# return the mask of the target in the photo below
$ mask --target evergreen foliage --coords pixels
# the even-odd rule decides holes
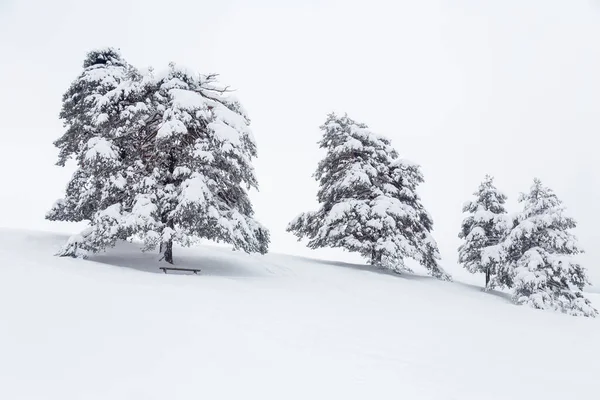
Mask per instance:
[[[61,116],[65,122],[66,132],[54,143],[60,150],[58,165],[64,165],[69,158],[76,158],[77,169],[67,187],[65,198],[58,201],[46,217],[52,220],[75,221],[90,220],[90,229],[71,239],[60,255],[84,256],[87,251],[95,252],[113,245],[118,240],[143,239],[146,251],[159,247],[166,261],[173,263],[173,242],[188,245],[201,238],[230,243],[234,248],[250,252],[267,253],[269,232],[257,222],[248,195],[249,190],[258,186],[251,162],[256,155],[256,145],[249,127],[250,121],[241,106],[218,81],[216,75],[200,75],[171,64],[165,73],[155,74],[152,70],[142,73],[126,63],[115,49],[92,51],[84,62],[84,70],[64,95]]]
[[[550,188],[543,186],[539,179],[535,179],[529,193],[521,195],[519,200],[523,207],[522,211],[517,217],[514,225],[502,244],[506,258],[505,267],[513,280],[513,300],[518,304],[526,304],[539,309],[554,309],[571,315],[596,316],[597,312],[582,292],[584,286],[589,284],[584,268],[576,260],[574,256],[583,252],[571,230],[577,226],[574,219],[565,215],[565,208],[562,202]]]
[[[320,206],[318,211],[302,213],[289,224],[288,231],[292,232],[300,239],[307,237],[309,248],[337,247],[361,254],[372,264],[384,266],[399,272],[407,270],[404,259],[410,257],[420,262],[434,277],[449,280],[450,276],[439,266],[439,253],[436,242],[431,235],[432,219],[424,208],[416,191],[417,186],[424,181],[418,165],[398,158],[397,152],[392,148],[389,140],[370,131],[366,125],[354,121],[346,115],[340,117],[331,113],[321,128],[324,134],[318,145],[327,151],[325,158],[320,162],[314,175],[320,186],[317,196]]]
[[[459,237],[465,241],[459,248],[459,261],[470,273],[485,273],[485,287],[487,291],[497,285],[507,284],[507,277],[498,275],[501,257],[494,257],[494,250],[502,240],[507,230],[509,223],[505,208],[506,196],[495,187],[492,176],[487,175],[480,185],[478,191],[474,193],[475,199],[466,203],[463,207],[463,211],[466,215],[462,223]]]

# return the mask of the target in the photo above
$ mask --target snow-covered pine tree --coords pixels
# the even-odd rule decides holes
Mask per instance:
[[[307,237],[309,248],[336,247],[359,253],[372,264],[385,266],[398,272],[407,270],[403,259],[410,257],[419,261],[433,276],[447,280],[451,278],[438,264],[439,254],[435,240],[431,237],[432,219],[421,204],[416,188],[423,180],[419,167],[412,163],[399,159],[389,140],[371,132],[365,124],[355,122],[345,114],[343,118],[331,113],[322,127],[323,137],[318,145],[328,152],[314,174],[320,185],[317,197],[321,205],[318,211],[302,213],[289,224],[288,231],[292,232],[300,239]]]
[[[597,312],[582,292],[585,285],[589,284],[584,268],[572,257],[582,252],[575,236],[569,231],[577,226],[574,219],[565,215],[565,208],[562,202],[550,188],[543,186],[539,179],[535,179],[529,193],[521,195],[519,200],[523,205],[523,211],[518,215],[515,225],[502,243],[507,255],[507,267],[513,277],[514,283],[513,301],[518,304],[527,304],[535,308],[557,310],[568,314],[595,317]]]
[[[78,167],[67,187],[65,198],[59,201],[48,214],[47,218],[53,220],[80,221],[91,218],[100,207],[104,197],[102,192],[106,173],[111,174],[118,160],[110,139],[111,131],[108,122],[108,114],[102,109],[114,99],[111,95],[121,83],[127,80],[129,66],[115,49],[105,49],[90,52],[84,61],[84,71],[72,84],[64,95],[60,117],[64,122],[67,131],[54,143],[59,150],[59,158],[57,165],[64,166],[69,159],[74,158]]]
[[[135,198],[131,212],[124,220],[124,228],[144,240],[147,250],[159,246],[166,262],[173,263],[172,251],[173,241],[187,246],[198,237],[232,244],[234,248],[250,252],[267,253],[269,232],[253,218],[254,213],[247,191],[258,186],[251,161],[256,155],[256,145],[249,127],[249,121],[240,104],[228,95],[228,91],[217,82],[216,75],[201,76],[171,64],[167,73],[153,81],[154,92],[150,99],[150,113],[156,121],[155,126],[148,129],[141,150],[142,179],[134,185]]]
[[[109,48],[89,52],[84,61],[83,71],[63,96],[63,103],[60,115],[67,130],[54,144],[59,150],[59,165],[63,167],[70,158],[76,161],[76,170],[67,186],[64,198],[56,202],[46,217],[51,220],[72,221],[91,221],[91,228],[70,240],[60,254],[65,255],[82,255],[86,250],[96,251],[108,245],[114,244],[119,230],[106,227],[107,215],[113,214],[116,207],[127,201],[127,168],[131,163],[131,153],[128,149],[131,127],[136,124],[134,116],[146,107],[143,103],[135,100],[135,83],[140,77],[137,71],[125,61],[117,50]],[[85,236],[85,244],[80,246]]]
[[[84,72],[71,87],[64,98],[62,117],[68,130],[56,144],[61,151],[59,166],[74,155],[78,162],[78,168],[67,189],[65,199],[58,201],[48,215],[49,220],[90,221],[90,228],[69,240],[59,255],[80,256],[114,245],[117,239],[143,238],[146,251],[160,245],[164,260],[173,263],[172,246],[175,241],[187,246],[200,237],[230,243],[237,249],[266,253],[269,240],[268,231],[255,221],[247,190],[258,186],[250,160],[256,155],[256,147],[249,126],[249,120],[240,106],[217,81],[215,75],[201,76],[171,65],[167,73],[157,77],[150,70],[144,75],[127,65],[113,49],[89,53],[84,66]]]
[[[497,274],[500,260],[489,256],[489,249],[501,242],[506,232],[508,225],[508,221],[505,206],[506,196],[495,187],[492,176],[486,175],[478,190],[474,193],[475,199],[464,204],[462,212],[467,214],[462,223],[458,237],[465,241],[459,248],[459,261],[470,273],[485,273],[485,290],[490,289],[496,285],[493,279]]]

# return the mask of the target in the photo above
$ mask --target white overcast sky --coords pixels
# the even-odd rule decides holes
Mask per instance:
[[[528,189],[534,175],[554,189],[580,224],[576,232],[587,252],[583,260],[596,284],[600,284],[600,183],[597,139],[600,129],[600,3],[593,0],[433,0],[392,1],[276,0],[152,1],[0,0],[0,226],[73,231],[76,227],[43,221],[44,213],[61,194],[72,171],[54,166],[57,154],[52,145],[63,129],[58,117],[63,92],[80,72],[84,54],[93,47],[118,46],[127,60],[137,66],[163,68],[171,60],[205,73],[219,72],[223,82],[233,86],[251,118],[260,155],[255,164],[261,190],[252,195],[259,220],[272,230],[272,251],[351,261],[358,258],[338,250],[310,251],[284,230],[287,222],[300,212],[316,208],[316,185],[311,176],[322,153],[317,148],[320,125],[329,111],[348,112],[352,118],[366,123],[375,131],[389,137],[401,155],[422,165],[426,181],[419,192],[434,219],[435,235],[442,253],[444,266],[457,277],[465,274],[456,264],[461,205],[469,199],[486,172],[495,176],[498,186],[509,196],[511,211],[515,211],[517,194]]]

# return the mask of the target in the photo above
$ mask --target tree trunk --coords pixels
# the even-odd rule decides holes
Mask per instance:
[[[373,249],[372,251],[371,258],[371,265],[375,265],[380,266],[382,265],[382,253],[377,251]]]
[[[486,291],[489,290],[490,274],[490,269],[489,266],[486,270],[485,275],[486,273],[485,289]]]
[[[164,259],[164,261],[170,264],[173,264],[173,239],[169,237],[169,240],[165,242],[165,241],[161,242],[160,247],[160,251],[163,256],[160,260]],[[166,224],[168,228],[170,228],[172,232],[174,228],[174,224],[172,220],[169,220]]]
[[[163,241],[161,243],[161,251],[163,251],[163,260],[170,264],[173,264],[173,241],[172,236],[170,236],[167,242]],[[172,178],[175,168],[176,163],[176,159],[172,151],[169,155],[169,163],[168,165],[169,175],[167,180],[167,184],[174,183]],[[169,228],[171,235],[174,231],[174,223],[172,219],[168,217],[168,209],[163,211],[162,218],[162,222],[166,224],[166,227]]]
[[[173,253],[172,249],[173,245],[173,240],[169,238],[169,241],[164,244],[164,259],[167,263],[172,264],[173,264]]]

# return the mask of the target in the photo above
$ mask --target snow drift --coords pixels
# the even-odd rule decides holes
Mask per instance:
[[[600,369],[600,320],[574,317],[515,306],[501,293],[482,293],[478,287],[414,275],[399,276],[367,266],[321,261],[274,254],[252,255],[209,246],[178,250],[177,265],[201,267],[202,276],[158,274],[158,254],[140,253],[134,244],[122,244],[89,260],[52,257],[66,237],[52,234],[0,230],[0,399],[78,400],[83,399],[368,399],[494,399],[595,399],[600,393],[597,374]],[[597,293],[590,298],[599,306]]]

